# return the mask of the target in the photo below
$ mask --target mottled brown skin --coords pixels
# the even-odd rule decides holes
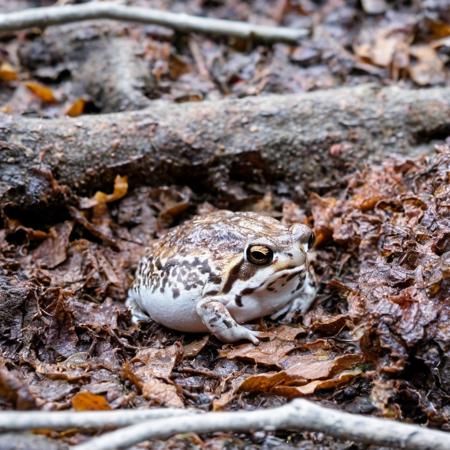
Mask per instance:
[[[306,298],[300,293],[305,289],[306,278],[312,284],[307,256],[308,244],[312,231],[304,225],[296,225],[289,228],[270,217],[250,212],[217,211],[203,216],[198,216],[173,229],[150,247],[138,268],[135,281],[131,287],[128,302],[135,320],[148,319],[147,315],[159,323],[181,331],[209,331],[228,343],[242,338],[257,343],[256,333],[238,324],[282,310],[288,310],[295,297],[303,298],[302,305],[310,306],[313,296],[311,289]],[[268,259],[264,263],[252,261],[252,254]],[[297,310],[304,307],[297,305]]]

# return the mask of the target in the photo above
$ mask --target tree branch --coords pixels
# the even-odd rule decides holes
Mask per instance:
[[[250,39],[263,42],[283,42],[295,44],[309,33],[304,29],[298,29],[257,25],[241,22],[191,16],[186,14],[179,14],[153,9],[120,5],[112,3],[89,3],[85,4],[35,8],[7,14],[0,15],[0,31],[14,31],[30,27],[47,26],[96,19],[107,19],[122,20],[164,26],[182,32],[195,32],[207,34],[220,35]]]
[[[450,433],[427,429],[419,426],[406,424],[388,420],[351,414],[323,407],[303,399],[298,399],[280,408],[261,410],[232,412],[208,413],[197,416],[188,414],[184,416],[143,422],[124,429],[118,430],[93,439],[83,444],[75,446],[72,450],[108,450],[123,449],[148,439],[167,438],[174,434],[187,432],[204,433],[219,431],[233,431],[248,432],[252,430],[267,430],[288,429],[318,431],[328,434],[340,439],[351,440],[384,446],[403,448],[411,450],[449,450]]]
[[[54,119],[29,118],[0,114],[0,203],[30,211],[34,208],[41,214],[47,203],[58,200],[41,170],[43,166],[50,170],[59,182],[84,195],[99,189],[110,189],[117,174],[129,176],[130,186],[172,184],[188,185],[198,192],[205,191],[229,206],[234,199],[230,194],[230,186],[244,189],[252,183],[274,185],[281,179],[296,199],[304,200],[304,192],[313,189],[325,190],[342,180],[342,174],[370,160],[381,160],[393,154],[413,155],[417,150],[429,149],[431,139],[444,139],[450,132],[450,87],[410,90],[395,87],[379,88],[363,85],[355,87],[334,89],[290,95],[271,95],[240,99],[229,99],[178,104],[156,101],[150,107],[140,111]]]
[[[57,429],[72,428],[91,428],[114,427],[121,427],[148,420],[153,420],[195,413],[189,410],[170,408],[157,408],[159,409],[141,410],[88,411],[86,412],[62,411],[55,412],[33,411],[12,411],[0,412],[0,430],[18,431],[43,428]]]

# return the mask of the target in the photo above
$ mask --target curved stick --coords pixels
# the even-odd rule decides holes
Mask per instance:
[[[264,42],[283,42],[295,44],[302,38],[309,34],[307,30],[282,27],[277,27],[258,25],[242,22],[192,16],[185,14],[174,13],[153,9],[120,5],[112,3],[89,3],[85,4],[35,8],[17,12],[0,15],[0,31],[13,31],[31,27],[38,27],[96,19],[109,19],[129,21],[163,26],[182,32],[194,32],[243,38]]]
[[[172,418],[148,421],[106,434],[80,445],[75,446],[72,450],[108,450],[123,449],[148,439],[165,438],[178,433],[192,432],[197,433],[205,433],[219,431],[233,431],[248,432],[252,430],[267,430],[286,429],[320,431],[340,439],[351,440],[384,446],[401,448],[413,450],[450,450],[450,434],[413,425],[405,424],[389,420],[352,414],[323,407],[303,399],[297,399],[282,407],[264,410],[212,413],[208,413],[196,416],[188,415]]]
[[[183,415],[196,413],[194,411],[170,408],[157,408],[159,409],[141,410],[130,410],[96,411],[77,412],[73,411],[54,411],[50,412],[40,411],[10,411],[0,412],[0,430],[18,431],[22,430],[44,428],[56,429],[73,428],[89,428],[116,427],[127,426],[139,422]]]

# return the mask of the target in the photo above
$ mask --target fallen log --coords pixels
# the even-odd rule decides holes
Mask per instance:
[[[217,197],[225,195],[230,186],[246,187],[254,183],[265,185],[281,182],[298,201],[308,189],[325,190],[334,186],[350,169],[370,160],[379,160],[394,153],[413,155],[433,139],[444,139],[450,132],[450,87],[407,91],[396,87],[380,88],[364,85],[359,87],[343,88],[292,95],[274,95],[251,98],[178,104],[156,101],[148,108],[138,111],[71,118],[50,119],[28,118],[0,114],[0,201],[22,208],[41,207],[56,191],[50,187],[51,172],[58,182],[81,194],[110,187],[116,174],[129,175],[131,185],[185,184],[200,192],[208,192]]]

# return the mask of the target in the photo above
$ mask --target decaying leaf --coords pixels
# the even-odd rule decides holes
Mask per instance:
[[[208,342],[210,337],[209,335],[205,335],[202,339],[194,341],[186,345],[184,345],[183,350],[183,357],[186,358],[193,358],[199,354]]]
[[[86,103],[86,102],[83,98],[79,98],[75,100],[69,105],[69,106],[66,111],[66,115],[70,116],[71,117],[75,117],[79,116],[83,114]]]
[[[177,359],[181,357],[182,353],[182,347],[178,345],[173,345],[164,349],[150,348],[140,350],[132,360],[124,364],[123,371],[123,376],[128,379],[140,389],[144,398],[155,403],[173,407],[184,407],[184,403],[180,395],[179,390],[176,385],[172,384],[169,380],[171,373]]]
[[[128,191],[128,177],[124,176],[116,175],[114,182],[114,189],[112,194],[106,194],[100,191],[99,191],[93,196],[97,204],[107,203],[118,200],[126,195]]]
[[[39,245],[33,253],[33,256],[38,264],[44,267],[53,268],[64,262],[67,257],[67,251],[69,243],[69,238],[73,228],[73,222],[67,221],[50,229],[48,238]]]
[[[333,378],[322,380],[315,380],[301,386],[277,386],[273,387],[272,392],[275,395],[280,395],[289,398],[291,398],[312,395],[319,390],[330,389],[345,385],[363,373],[361,369],[355,369],[351,370],[347,370],[343,371]]]
[[[56,102],[56,99],[52,89],[39,83],[32,81],[27,81],[29,82],[25,82],[25,86],[35,95],[44,102],[48,103],[52,103]]]
[[[411,55],[418,61],[410,66],[410,75],[414,82],[422,86],[439,84],[445,82],[446,76],[444,62],[439,57],[435,49],[428,45],[423,45],[419,46],[412,46],[410,49]]]
[[[322,388],[333,387],[351,380],[355,376],[362,372],[358,369],[348,371],[364,361],[364,357],[360,354],[351,354],[339,356],[319,352],[311,354],[288,357],[285,361],[286,368],[282,371],[265,373],[253,375],[245,379],[239,387],[240,391],[249,391],[264,392],[282,395],[289,392],[288,396],[292,396],[296,389],[290,389],[282,390],[286,387],[303,387],[297,390],[297,395],[312,393],[317,389]]]
[[[106,410],[110,410],[111,408],[108,402],[104,396],[91,393],[87,391],[82,391],[73,396],[71,400],[72,406],[75,411],[89,411]]]
[[[244,344],[236,346],[231,346],[220,351],[219,356],[231,359],[236,358],[246,360],[265,365],[282,367],[281,362],[287,353],[294,349],[298,344],[294,341],[298,335],[304,333],[305,329],[301,327],[292,327],[284,325],[276,329],[261,334],[261,338],[268,337],[269,341],[261,341],[257,347],[252,344]]]
[[[7,62],[2,62],[0,65],[0,80],[6,82],[13,81],[17,80],[18,76],[17,72],[13,67],[12,65]]]

